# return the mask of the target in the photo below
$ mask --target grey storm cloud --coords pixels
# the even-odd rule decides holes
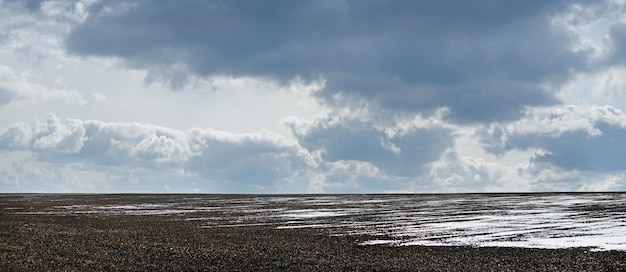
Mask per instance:
[[[7,104],[15,98],[15,95],[11,92],[5,90],[1,88],[0,89],[0,107],[6,104]]]
[[[226,134],[222,134],[204,130],[194,129],[190,133],[192,139],[196,139],[195,142],[200,142],[202,147],[199,156],[192,156],[185,166],[208,179],[229,182],[231,186],[238,186],[231,183],[262,184],[271,184],[286,178],[298,176],[298,171],[306,171],[309,167],[306,156],[298,152],[298,148],[293,144],[287,142],[280,136],[268,132],[249,135],[237,136]]]
[[[402,177],[414,177],[422,174],[422,167],[427,163],[437,160],[445,149],[453,145],[453,138],[450,129],[438,124],[417,125],[413,123],[402,125],[383,127],[369,121],[344,119],[340,116],[331,115],[310,123],[302,124],[289,124],[293,135],[297,138],[300,145],[312,152],[321,152],[322,159],[329,162],[346,161],[358,161],[370,163],[390,175]]]
[[[595,172],[601,172],[622,171],[626,170],[626,161],[622,159],[626,151],[626,114],[610,106],[600,107],[592,107],[587,109],[571,106],[566,107],[540,110],[536,112],[527,114],[526,119],[543,120],[539,122],[534,122],[534,128],[530,127],[523,119],[518,122],[505,126],[492,127],[489,132],[483,131],[481,136],[487,150],[495,154],[500,154],[512,150],[526,150],[532,148],[544,150],[533,157],[533,163],[547,163],[568,170],[577,170]]]
[[[620,23],[615,25],[611,26],[609,34],[612,42],[611,54],[609,54],[609,62],[615,63],[623,65],[626,63],[626,23]]]
[[[24,8],[32,12],[36,12],[40,10],[41,8],[42,3],[46,1],[47,0],[3,0],[0,4],[7,6],[7,5],[12,6],[21,7],[19,8]]]
[[[566,169],[573,169],[587,171],[621,171],[626,170],[626,162],[623,158],[623,154],[626,154],[626,128],[622,127],[617,127],[610,124],[599,122],[596,126],[603,134],[595,137],[590,137],[586,132],[580,131],[566,133],[560,137],[556,138],[544,137],[535,137],[528,139],[512,139],[511,144],[518,147],[529,146],[538,146],[550,151],[550,153],[539,156],[534,160],[538,162],[548,162]]]
[[[475,122],[517,119],[524,106],[553,105],[559,102],[554,94],[539,87],[544,83],[561,83],[573,71],[585,68],[587,55],[585,51],[573,52],[570,38],[565,31],[551,25],[550,16],[566,9],[565,1],[380,1],[376,0],[314,1],[102,1],[91,6],[89,18],[71,30],[65,41],[67,52],[87,56],[112,56],[124,59],[129,66],[168,76],[172,86],[179,85],[181,80],[180,66],[193,75],[206,76],[220,75],[269,77],[284,81],[299,76],[305,78],[324,78],[327,86],[316,95],[324,102],[339,93],[365,98],[387,109],[419,113],[427,113],[442,107],[450,108],[449,118],[458,122]],[[168,68],[175,72],[163,72]]]

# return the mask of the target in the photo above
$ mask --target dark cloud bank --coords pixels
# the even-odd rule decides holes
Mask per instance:
[[[66,41],[66,49],[72,53],[89,56],[113,56],[122,58],[132,67],[147,69],[154,73],[166,73],[164,69],[183,66],[190,73],[202,76],[219,75],[269,77],[285,81],[297,76],[313,79],[321,77],[327,80],[326,88],[318,94],[323,101],[338,93],[365,98],[388,109],[418,113],[428,113],[441,107],[449,107],[449,119],[459,122],[472,122],[512,120],[518,118],[524,106],[551,105],[559,102],[552,93],[541,88],[540,83],[560,83],[573,71],[585,69],[588,52],[572,52],[570,38],[564,31],[551,26],[550,16],[563,11],[573,2],[550,1],[390,1],[361,0],[353,1],[105,1],[92,6],[87,20],[72,30]],[[180,85],[183,77],[179,74],[168,79],[173,86]]]
[[[502,154],[511,150],[526,150],[530,148],[539,148],[543,150],[542,154],[537,154],[532,161],[536,163],[548,163],[566,170],[574,170],[607,173],[626,170],[626,161],[622,159],[626,151],[626,114],[612,106],[582,108],[574,106],[564,106],[540,111],[527,113],[525,118],[541,120],[540,124],[534,124],[536,128],[529,127],[521,122],[513,123],[508,126],[497,126],[489,131],[484,130],[480,132],[483,143],[488,151],[494,154]]]

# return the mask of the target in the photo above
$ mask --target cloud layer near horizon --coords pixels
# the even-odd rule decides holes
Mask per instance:
[[[70,119],[63,121],[51,114],[45,123],[37,123],[33,125],[18,123],[10,126],[0,134],[0,145],[7,151],[29,151],[35,153],[37,161],[54,164],[81,164],[85,166],[98,166],[115,168],[134,169],[168,169],[174,172],[181,170],[190,174],[202,176],[208,180],[218,182],[230,187],[235,183],[247,181],[248,185],[256,185],[266,187],[292,177],[298,170],[307,168],[307,158],[298,152],[298,147],[283,136],[269,132],[264,132],[249,134],[235,134],[221,131],[196,129],[185,131],[179,131],[153,125],[133,123],[105,123],[97,121]]]
[[[339,1],[150,1],[146,0],[82,1],[0,1],[0,14],[7,19],[0,23],[0,149],[0,191],[347,192],[456,192],[479,191],[624,190],[625,154],[626,82],[619,78],[626,73],[626,15],[623,4],[616,1],[479,1],[475,2],[351,0]],[[281,131],[258,130],[281,123]],[[239,130],[214,129],[216,124]]]

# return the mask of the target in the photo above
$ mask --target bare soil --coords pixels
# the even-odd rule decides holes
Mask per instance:
[[[157,202],[177,196],[155,195],[123,195],[115,196],[107,195],[75,196],[62,198],[58,195],[0,195],[0,271],[626,271],[626,251],[608,251],[594,252],[584,248],[551,250],[547,249],[449,247],[406,246],[402,247],[378,246],[361,246],[358,242],[373,239],[365,236],[335,236],[323,229],[276,229],[270,226],[222,227],[208,226],[199,221],[187,220],[181,215],[154,215],[46,214],[50,207],[62,205],[83,205],[126,204],[140,198],[140,202],[152,201]]]

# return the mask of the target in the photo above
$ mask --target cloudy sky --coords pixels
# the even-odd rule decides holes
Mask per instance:
[[[439,192],[616,191],[626,189],[626,1],[468,1],[302,0],[238,1],[204,0],[169,1],[139,0],[0,0],[0,109],[0,192],[97,192],[306,193]]]

